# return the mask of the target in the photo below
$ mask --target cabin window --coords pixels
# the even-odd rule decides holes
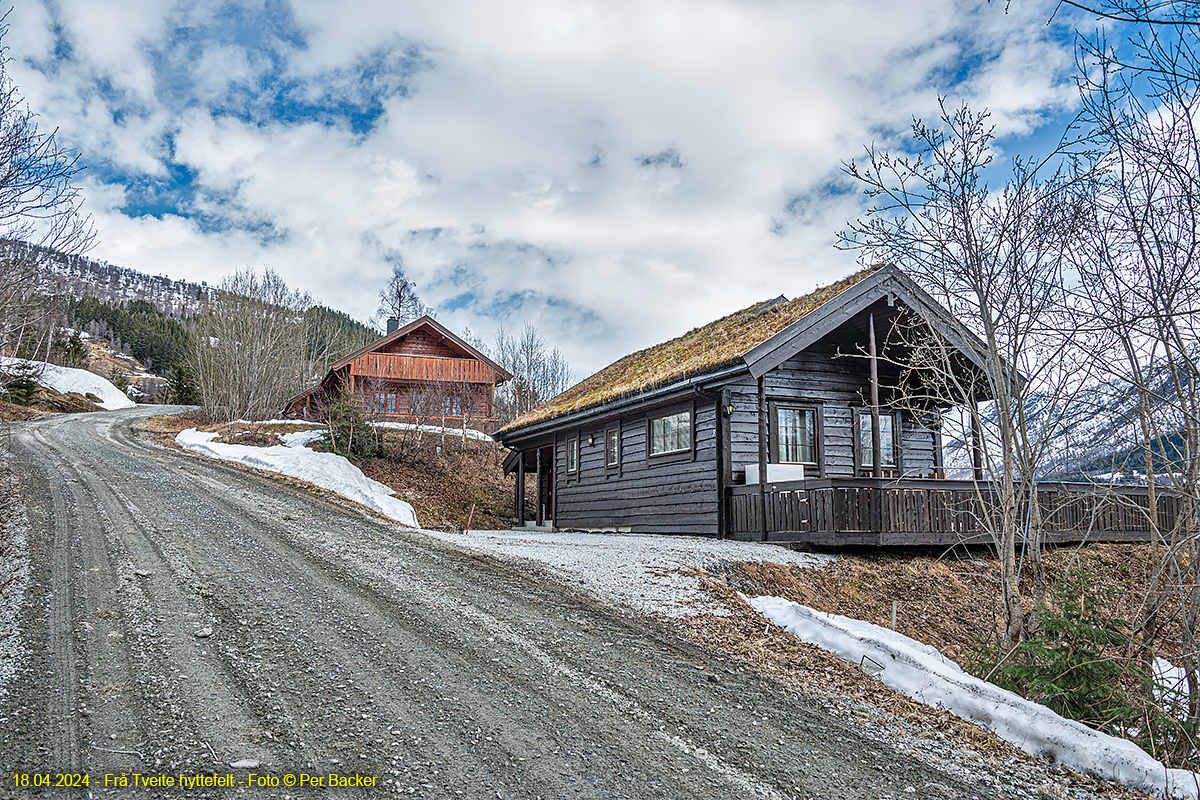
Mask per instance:
[[[650,455],[658,455],[684,451],[691,448],[691,415],[689,411],[684,411],[662,417],[651,419],[649,425],[649,449]]]
[[[776,406],[777,458],[779,463],[817,464],[817,414],[815,408]]]
[[[367,413],[374,414],[396,414],[396,396],[394,393],[376,392],[369,395],[367,402]]]
[[[576,472],[578,469],[579,447],[579,441],[577,438],[567,439],[566,446],[566,459],[568,472]]]
[[[881,467],[895,467],[897,463],[894,418],[891,413],[881,412],[879,416],[880,423]],[[869,409],[861,409],[858,413],[859,464],[864,468],[873,468],[872,425],[872,417]]]
[[[454,395],[443,398],[443,416],[462,416],[462,397]]]
[[[417,394],[412,396],[411,401],[411,410],[413,414],[418,415],[424,414],[426,409],[426,396],[422,394]]]
[[[620,462],[620,438],[618,429],[610,429],[606,431],[605,443],[606,441],[606,466],[610,468],[615,468],[619,466]]]

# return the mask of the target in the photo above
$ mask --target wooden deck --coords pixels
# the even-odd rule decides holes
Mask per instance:
[[[981,504],[987,502],[986,492],[982,497],[972,482],[928,479],[819,479],[765,485],[766,541],[802,543],[823,546],[912,546],[991,542],[987,532],[979,523]],[[1141,487],[1098,487],[1075,483],[1047,483],[1039,486],[1038,497],[1048,543],[1149,541],[1148,493]],[[764,541],[759,485],[738,485],[726,490],[728,538],[753,541]],[[1178,498],[1161,492],[1158,497],[1159,527],[1170,528],[1178,511]]]

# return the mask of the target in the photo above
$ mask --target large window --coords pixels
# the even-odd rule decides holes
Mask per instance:
[[[880,423],[881,467],[896,467],[896,449],[894,423],[894,417],[889,413],[881,412],[879,416]],[[869,409],[859,410],[859,463],[863,468],[873,468],[872,417]]]
[[[689,411],[684,411],[673,414],[649,420],[649,451],[651,455],[657,455],[685,451],[691,448],[691,415]]]
[[[457,395],[443,397],[443,416],[462,416],[462,398]]]
[[[620,437],[618,429],[610,429],[606,431],[605,441],[606,453],[606,466],[610,468],[615,468],[619,466],[620,462]]]
[[[778,406],[776,410],[777,440],[777,462],[817,465],[816,409],[811,408]]]

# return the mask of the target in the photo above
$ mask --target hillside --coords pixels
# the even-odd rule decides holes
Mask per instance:
[[[187,350],[189,321],[213,295],[217,287],[159,276],[152,276],[135,270],[78,256],[69,256],[42,248],[36,248],[42,258],[43,271],[42,293],[68,298],[70,325],[110,344],[115,355],[134,356],[156,375],[166,376],[184,359]],[[304,322],[306,355],[316,377],[323,373],[329,363],[381,335],[375,329],[339,311],[317,303],[306,310]]]
[[[36,248],[41,252],[50,286],[55,290],[76,297],[89,297],[113,304],[120,304],[140,300],[150,303],[167,316],[180,319],[195,315],[215,289],[202,282],[198,284],[162,276],[151,276],[136,270],[78,256],[67,256],[51,250]]]

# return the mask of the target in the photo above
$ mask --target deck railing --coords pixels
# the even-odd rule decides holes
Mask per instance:
[[[765,485],[762,496],[758,485],[737,485],[726,490],[726,532],[731,539],[763,540],[763,511],[766,515],[766,540],[828,545],[932,545],[990,541],[986,521],[996,504],[992,492],[969,481],[926,479],[816,479]],[[1145,487],[1100,487],[1082,483],[1041,483],[1036,494],[1047,542],[1104,541],[1142,541],[1150,539],[1149,500]],[[1178,497],[1160,491],[1157,497],[1158,527],[1165,530],[1173,526],[1179,507]],[[1026,520],[1031,509],[1027,500],[1017,511]]]

